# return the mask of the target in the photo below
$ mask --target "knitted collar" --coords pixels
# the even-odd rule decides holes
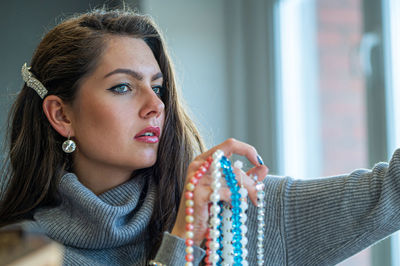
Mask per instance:
[[[129,181],[98,196],[80,183],[76,175],[72,173],[67,173],[60,179],[59,190],[63,202],[58,207],[48,208],[41,208],[35,212],[34,218],[46,232],[49,237],[67,246],[90,249],[100,249],[118,247],[128,244],[143,244],[146,238],[146,230],[150,220],[156,196],[156,190],[154,185],[150,181],[150,177],[140,176],[134,178]]]

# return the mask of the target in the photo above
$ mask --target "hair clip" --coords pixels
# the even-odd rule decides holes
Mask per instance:
[[[29,68],[25,62],[21,70],[22,77],[27,86],[35,90],[37,93],[42,99],[47,95],[48,91],[44,86],[30,71],[30,66]]]

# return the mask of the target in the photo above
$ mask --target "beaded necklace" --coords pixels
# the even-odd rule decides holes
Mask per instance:
[[[242,250],[242,256],[243,260],[242,262],[242,266],[248,266],[247,255],[248,255],[248,251],[246,247],[248,240],[246,236],[247,230],[246,222],[247,220],[247,216],[246,212],[248,208],[247,198],[248,194],[248,193],[247,189],[243,186],[243,179],[241,175],[241,186],[239,190],[240,196],[241,194],[240,202],[241,202],[240,206],[242,211],[240,215],[240,220],[242,224],[240,228],[241,229],[241,233],[242,239],[241,238]],[[243,165],[242,161],[237,161],[234,163],[234,167],[240,170],[242,169]]]
[[[241,238],[242,240],[241,232],[241,228],[242,223],[240,219],[240,215],[242,211],[240,207],[241,202],[240,201],[241,197],[239,191],[240,188],[234,174],[233,169],[230,162],[227,157],[223,156],[221,159],[221,165],[228,187],[230,188],[231,194],[232,216],[231,215],[232,227],[231,231],[233,235],[232,239],[233,253],[233,266],[240,266],[243,259],[241,254],[243,253],[242,249]]]
[[[260,266],[264,265],[264,246],[265,218],[265,198],[264,185],[262,182],[256,181],[257,199],[257,222],[258,226],[257,231],[258,235],[257,236],[257,264]]]
[[[193,253],[194,249],[193,248],[194,240],[193,242],[194,232],[193,234],[194,227],[193,222],[194,224],[194,208],[193,210],[194,203],[193,199],[195,194],[193,192],[198,182],[207,171],[212,161],[211,155],[199,168],[195,173],[193,177],[192,176],[186,186],[185,198],[186,214],[185,218],[186,224],[186,238],[185,242],[186,248],[185,250],[186,254],[185,258],[186,262],[186,266],[193,266],[193,262],[194,258]]]
[[[221,168],[220,161],[223,154],[222,150],[218,150],[212,155],[213,161],[211,164],[211,169],[212,182],[211,186],[212,192],[210,196],[211,205],[209,211],[210,215],[209,224],[209,228],[207,234],[207,240],[206,244],[207,250],[206,257],[205,261],[207,265],[216,265],[220,260],[220,254],[217,252],[220,248],[220,228],[221,220],[219,215],[221,210],[219,203],[220,199],[219,190],[221,186],[221,182],[220,180],[222,176],[221,172]]]
[[[246,222],[247,218],[246,211],[248,207],[247,198],[247,191],[243,186],[239,187],[229,159],[225,157],[222,151],[218,150],[205,161],[190,179],[186,187],[185,197],[186,213],[186,238],[185,242],[186,246],[186,266],[192,266],[194,258],[193,255],[194,219],[193,215],[194,211],[193,192],[199,180],[207,171],[210,167],[212,179],[209,212],[210,213],[209,226],[206,236],[207,239],[206,244],[207,249],[205,261],[207,265],[232,265],[236,266],[241,265],[248,266],[247,257],[248,251],[246,247],[248,240],[246,236],[247,230]],[[258,224],[257,233],[257,265],[264,265],[264,249],[265,213],[265,199],[264,184],[256,181],[257,177],[255,177],[257,194],[257,220]],[[231,208],[226,204],[222,204],[220,201],[219,189],[221,188],[221,181],[220,180],[223,172],[227,184],[231,191]],[[242,162],[235,162],[235,167],[241,169],[242,167]]]

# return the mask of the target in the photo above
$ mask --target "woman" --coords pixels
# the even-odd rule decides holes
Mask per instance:
[[[173,68],[158,30],[150,18],[128,12],[96,10],[64,21],[49,32],[42,40],[33,56],[30,69],[24,68],[23,75],[26,82],[13,107],[10,137],[10,169],[4,179],[9,181],[0,209],[1,226],[18,223],[27,230],[39,231],[66,246],[64,263],[68,265],[144,265],[151,260],[168,265],[184,265],[185,207],[182,195],[184,184],[213,152],[219,149],[229,155],[235,153],[246,156],[255,166],[246,173],[235,170],[247,189],[252,203],[256,202],[256,189],[250,175],[264,177],[267,171],[255,149],[247,144],[231,139],[205,152],[200,136],[181,106],[175,84]],[[396,153],[390,166],[379,164],[371,171],[357,171],[347,176],[305,182],[270,176],[264,180],[267,204],[264,247],[267,265],[321,265],[337,263],[398,229],[400,219],[392,207],[399,206],[397,183],[400,156]],[[194,223],[195,265],[199,264],[205,253],[200,246],[206,236],[211,177],[207,174],[200,181],[194,192]],[[248,217],[249,253],[248,258],[250,265],[256,264],[256,208],[249,203]],[[221,191],[221,200],[229,202],[230,190],[225,186]]]

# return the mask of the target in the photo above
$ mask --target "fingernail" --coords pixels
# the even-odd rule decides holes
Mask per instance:
[[[257,156],[258,162],[262,165],[264,165],[264,163],[262,159],[258,154]]]

